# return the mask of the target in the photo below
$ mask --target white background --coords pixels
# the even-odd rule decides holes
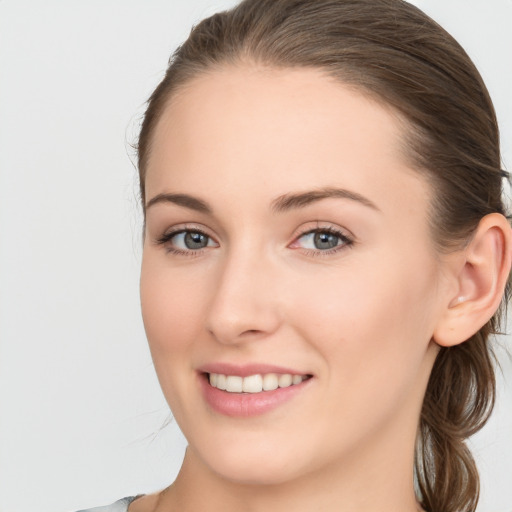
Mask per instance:
[[[162,76],[172,49],[187,36],[192,23],[235,2],[224,0],[44,0],[0,0],[0,512],[62,512],[111,502],[122,496],[157,490],[171,482],[183,457],[184,442],[175,425],[160,428],[169,415],[154,375],[139,313],[138,282],[141,220],[137,200],[136,173],[127,155],[132,153],[126,142],[134,141],[144,101]],[[505,165],[512,171],[512,0],[416,0],[418,4],[456,36],[475,61],[488,84],[501,123]],[[500,380],[500,401],[490,424],[472,441],[482,473],[483,491],[480,512],[512,512],[512,358],[500,351],[506,378]],[[510,337],[502,341],[510,347]]]

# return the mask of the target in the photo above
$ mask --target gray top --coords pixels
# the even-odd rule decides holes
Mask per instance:
[[[140,496],[134,496],[132,497],[128,497],[121,499],[110,505],[99,507],[81,510],[76,512],[127,512],[129,504],[133,501]]]

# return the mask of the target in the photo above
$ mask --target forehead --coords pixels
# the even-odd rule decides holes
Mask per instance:
[[[426,206],[427,184],[421,176],[410,168],[402,152],[404,124],[395,112],[356,90],[314,69],[278,69],[246,65],[216,69],[193,79],[171,99],[156,127],[149,161],[146,188],[148,197],[172,189],[188,189],[201,186],[204,193],[225,195],[232,194],[254,197],[265,183],[265,193],[279,195],[292,191],[329,186],[341,186],[377,197],[394,191],[394,195],[414,198],[403,208]]]

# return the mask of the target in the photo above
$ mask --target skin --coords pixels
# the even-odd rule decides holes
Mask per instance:
[[[193,80],[168,105],[156,127],[146,180],[147,204],[160,194],[188,194],[208,204],[210,213],[164,200],[148,207],[141,280],[143,318],[158,378],[173,414],[189,442],[183,467],[175,483],[163,492],[134,501],[129,512],[156,510],[293,511],[411,512],[419,509],[413,491],[414,444],[422,401],[438,347],[432,338],[459,292],[453,269],[463,267],[459,260],[436,253],[427,220],[432,190],[420,174],[411,169],[401,150],[403,124],[391,110],[314,70],[278,70],[248,65],[219,69]],[[234,419],[212,411],[201,394],[197,370],[203,364],[220,361],[237,364],[266,363],[282,365],[314,376],[305,388],[290,401],[261,416]],[[271,208],[277,199],[287,195],[335,188],[347,190],[366,198],[329,197],[281,211]],[[162,235],[184,228],[206,232],[209,245],[196,252],[186,249],[180,236],[159,244]],[[305,233],[327,228],[338,231],[353,242],[339,238],[334,252],[317,249]]]

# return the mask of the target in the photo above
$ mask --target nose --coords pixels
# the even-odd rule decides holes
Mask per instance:
[[[218,342],[225,344],[236,344],[265,338],[273,333],[278,329],[280,322],[280,310],[277,290],[278,284],[277,273],[270,262],[259,253],[246,254],[252,251],[238,251],[237,254],[226,255],[220,271],[207,315],[206,328]]]

